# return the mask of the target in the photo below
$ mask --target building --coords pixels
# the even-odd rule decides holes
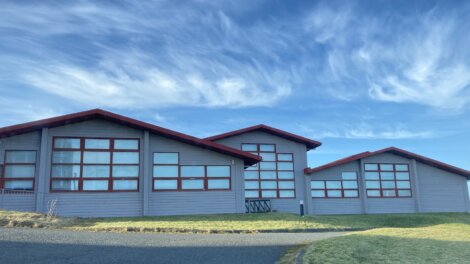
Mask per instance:
[[[466,182],[470,172],[395,148],[363,153],[313,169],[307,168],[307,152],[321,146],[319,142],[263,125],[255,126],[203,139],[197,138],[106,111],[96,109],[7,127],[0,128],[0,209],[26,211],[46,212],[53,209],[58,215],[90,217],[230,213],[243,213],[254,203],[267,203],[272,210],[297,213],[301,202],[305,202],[307,214],[344,214],[416,212],[470,212]]]

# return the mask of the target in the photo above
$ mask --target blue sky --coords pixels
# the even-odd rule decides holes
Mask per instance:
[[[220,1],[198,0],[194,1],[137,1],[119,4],[103,1],[1,1],[0,18],[0,126],[4,126],[94,108],[102,108],[196,136],[202,137],[262,123],[321,141],[324,145],[309,154],[309,164],[313,166],[363,151],[396,146],[469,169],[470,163],[470,1],[260,1],[256,0]]]

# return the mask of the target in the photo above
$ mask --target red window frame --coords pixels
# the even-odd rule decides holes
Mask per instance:
[[[231,191],[232,189],[231,165],[224,164],[216,165],[193,165],[195,164],[187,165],[182,165],[180,162],[179,152],[153,152],[152,157],[152,164],[153,162],[152,171],[152,188],[153,192],[190,192],[213,191]],[[155,177],[154,172],[154,166],[173,166],[178,168],[178,175],[175,177]],[[154,156],[157,153],[174,153],[178,154],[178,163],[174,164],[155,163]],[[201,177],[192,177],[194,176],[185,177],[181,176],[181,167],[189,167],[191,166],[200,167],[204,167],[204,175]],[[207,171],[210,166],[223,166],[229,168],[229,176],[215,176],[209,177]],[[155,189],[155,181],[159,181],[158,180],[162,181],[167,180],[172,180],[177,182],[177,189]],[[203,180],[203,188],[199,189],[183,189],[182,184],[184,180]],[[229,188],[209,188],[209,180],[229,180]]]
[[[275,169],[271,170],[261,170],[261,164],[263,161],[255,165],[258,168],[255,170],[244,170],[246,171],[257,172],[257,179],[244,179],[244,182],[258,182],[258,189],[245,188],[245,191],[258,191],[258,197],[246,197],[246,199],[296,199],[295,178],[295,165],[294,154],[292,153],[277,152],[277,148],[276,144],[268,143],[241,143],[241,150],[243,151],[252,153],[256,155],[262,155],[262,153],[273,153],[275,157],[275,161],[266,161],[275,163]],[[276,181],[276,188],[271,188],[263,189],[261,185],[263,181]],[[274,172],[276,179],[261,179],[261,172]],[[294,178],[290,179],[279,179],[279,172],[292,172]],[[279,163],[292,163],[292,170],[281,170],[277,167]],[[279,188],[279,184],[282,182],[293,182],[293,188]],[[263,191],[276,191],[276,197],[263,197],[262,194]],[[291,155],[292,158],[291,161],[287,161],[279,160],[278,157],[279,154]],[[281,197],[281,191],[294,191],[294,197]],[[243,150],[243,145],[256,145],[256,151],[251,151]],[[261,150],[261,145],[270,145],[274,146],[273,151],[267,151]]]
[[[37,165],[37,150],[30,150],[14,149],[4,150],[4,164],[2,164],[0,170],[1,170],[0,181],[0,189],[4,189],[5,185],[5,181],[32,181],[32,188],[24,191],[34,191],[35,189],[35,182]],[[6,170],[6,166],[13,166],[15,165],[25,165],[34,166],[34,173],[33,177],[25,178],[27,177],[18,178],[12,177],[8,177],[5,172]],[[21,151],[34,152],[35,154],[35,163],[8,163],[7,160],[7,153],[10,152],[14,152],[16,151]]]
[[[368,198],[412,198],[413,196],[411,185],[411,180],[410,165],[406,163],[364,163],[364,181],[375,182],[379,182],[379,188],[367,188],[365,182],[364,187]],[[377,172],[380,177],[376,180],[370,180],[366,179],[365,174],[367,172]],[[381,172],[386,172],[393,173],[393,180],[382,180]],[[409,177],[408,180],[397,179],[396,173],[407,172]],[[382,182],[394,182],[395,188],[382,188]],[[398,188],[397,182],[405,182],[405,181],[409,183],[410,188]],[[383,193],[388,190],[392,190],[395,191],[395,196],[384,196]],[[365,166],[370,164],[377,165],[377,170],[367,170]],[[401,170],[397,171],[396,168],[397,165],[407,165],[407,171]],[[382,170],[380,165],[392,165],[393,169],[391,170]],[[379,191],[380,196],[369,196],[368,191]],[[411,195],[407,196],[400,196],[399,193],[400,190],[405,191],[409,191]]]
[[[140,175],[141,159],[140,150],[141,150],[139,138],[120,138],[98,137],[66,137],[58,136],[52,138],[51,166],[50,171],[50,192],[74,192],[72,193],[81,192],[139,192],[140,188]],[[76,178],[70,177],[53,177],[52,172],[54,165],[76,166],[80,166],[80,177]],[[80,152],[80,163],[53,163],[53,155],[55,151],[74,152]],[[109,166],[110,173],[108,177],[83,177],[83,166]],[[110,152],[110,163],[84,163],[84,152]],[[121,177],[113,178],[113,166],[138,166],[138,173],[137,177]],[[113,161],[113,157],[114,153],[124,153],[132,152],[130,153],[138,153],[139,162],[135,164],[120,164],[122,163],[114,164]],[[52,188],[54,180],[59,180],[78,181],[78,190],[55,190]],[[83,181],[108,181],[108,190],[83,190]],[[109,149],[89,149],[85,148],[85,141],[88,139],[109,140]],[[56,139],[80,139],[80,148],[56,148]],[[113,185],[114,181],[137,181],[137,188],[134,190],[114,190]],[[137,149],[115,149],[114,144],[115,140],[137,140]]]
[[[356,174],[356,180],[313,180],[310,182],[323,182],[324,188],[312,188],[311,186],[311,191],[323,191],[324,193],[324,197],[312,197],[310,198],[317,199],[323,199],[327,198],[332,199],[347,198],[345,199],[352,198],[350,199],[359,198],[359,188],[357,176],[357,172]],[[340,182],[340,188],[328,188],[327,186],[327,182]],[[357,188],[345,188],[343,183],[345,182],[356,182],[356,184]],[[339,191],[341,192],[341,196],[331,196],[331,198],[328,194],[328,191]],[[355,191],[357,192],[357,196],[345,196],[345,191]]]

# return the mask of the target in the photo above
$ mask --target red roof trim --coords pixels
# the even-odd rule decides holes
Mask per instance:
[[[465,170],[430,158],[420,155],[401,149],[394,147],[390,147],[372,152],[365,152],[361,153],[338,160],[315,168],[308,168],[304,169],[304,174],[309,174],[324,170],[333,167],[344,164],[361,159],[372,156],[384,153],[392,153],[404,157],[411,159],[414,159],[420,162],[428,165],[434,167],[460,175],[470,178],[470,171]]]
[[[261,131],[275,135],[289,140],[301,143],[306,145],[308,150],[314,149],[323,143],[316,141],[278,129],[262,124],[257,125],[237,130],[228,132],[221,134],[205,138],[205,140],[215,141],[221,139],[231,137],[250,132],[257,131]]]
[[[12,136],[38,130],[47,127],[55,127],[97,118],[101,118],[107,120],[119,123],[133,128],[148,130],[152,133],[157,134],[186,143],[232,156],[243,159],[246,165],[252,165],[262,160],[260,157],[255,155],[232,148],[213,142],[207,140],[194,137],[181,133],[164,128],[148,123],[99,109],[85,111],[31,122],[0,128],[0,138]]]

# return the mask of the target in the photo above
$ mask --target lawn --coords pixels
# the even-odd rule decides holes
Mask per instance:
[[[382,228],[359,232],[345,236],[325,240],[315,243],[308,248],[304,257],[304,263],[336,263],[340,264],[345,263],[351,264],[356,263],[470,263],[470,224],[465,220],[460,223],[451,222],[446,224],[441,224],[409,228]],[[463,218],[470,218],[470,214]]]
[[[362,230],[387,227],[425,227],[443,224],[459,224],[470,225],[470,215],[465,213],[431,214],[402,214],[380,215],[352,215],[330,216],[308,216],[302,217],[293,214],[279,213],[253,214],[227,214],[215,215],[181,216],[140,217],[116,218],[64,218],[60,217],[48,220],[43,214],[0,211],[0,226],[20,226],[69,229],[74,230],[133,232],[202,232],[206,233],[215,232],[251,232],[276,231],[298,231],[302,230],[317,231],[340,230]]]

